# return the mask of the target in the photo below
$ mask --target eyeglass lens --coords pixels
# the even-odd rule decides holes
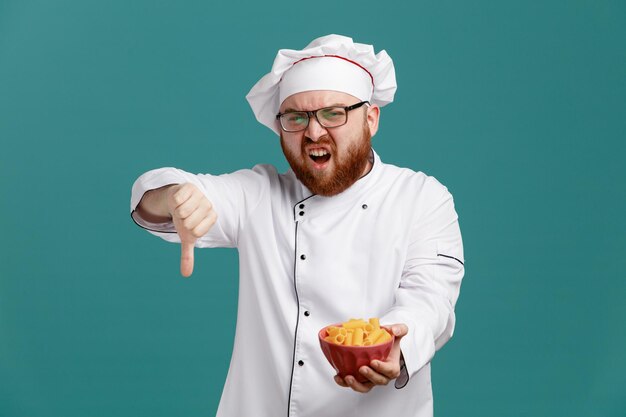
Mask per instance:
[[[323,127],[337,127],[346,123],[346,119],[347,113],[345,109],[341,107],[333,107],[320,109],[315,113],[318,121]],[[283,128],[288,131],[296,131],[303,130],[307,127],[309,120],[309,114],[306,112],[290,112],[282,115],[280,118]]]

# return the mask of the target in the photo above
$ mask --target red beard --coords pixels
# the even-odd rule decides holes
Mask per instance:
[[[338,155],[335,143],[329,135],[322,136],[315,142],[306,137],[302,142],[300,155],[293,154],[285,147],[282,132],[280,136],[283,152],[296,177],[314,194],[325,196],[331,196],[336,195],[344,191],[356,182],[363,174],[369,160],[371,148],[371,137],[368,126],[365,122],[361,138],[347,149],[344,155]],[[330,148],[334,166],[333,171],[328,171],[328,168],[322,171],[315,171],[311,169],[303,162],[310,157],[304,148],[313,144],[322,145]]]

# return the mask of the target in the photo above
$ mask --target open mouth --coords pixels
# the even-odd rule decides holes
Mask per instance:
[[[331,156],[330,152],[324,149],[313,149],[309,151],[309,156],[315,164],[320,164],[320,165],[325,163],[329,161],[331,157]]]

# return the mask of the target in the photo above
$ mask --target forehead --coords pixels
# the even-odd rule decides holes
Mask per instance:
[[[297,93],[286,98],[281,105],[279,111],[283,113],[286,109],[299,110],[314,110],[325,107],[336,105],[346,106],[354,104],[360,101],[359,99],[349,94],[341,92],[328,90],[316,90]]]

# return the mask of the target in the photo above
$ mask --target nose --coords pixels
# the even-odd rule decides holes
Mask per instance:
[[[321,126],[314,115],[310,115],[309,123],[305,131],[305,135],[310,139],[315,142],[317,142],[321,136],[327,134],[327,129]]]

